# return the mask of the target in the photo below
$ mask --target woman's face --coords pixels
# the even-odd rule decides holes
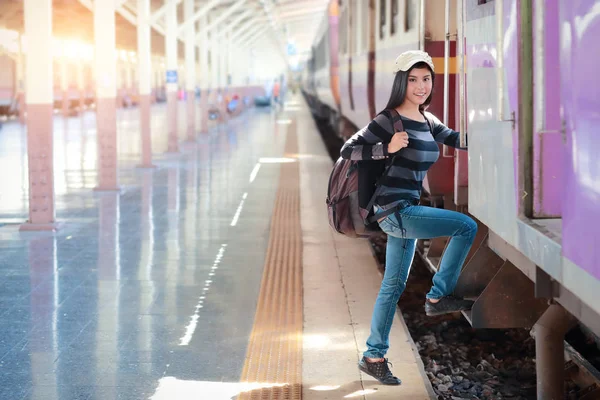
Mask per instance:
[[[414,68],[409,73],[407,85],[407,89],[405,101],[412,103],[417,106],[423,105],[431,93],[432,89],[432,78],[430,70],[427,68]]]

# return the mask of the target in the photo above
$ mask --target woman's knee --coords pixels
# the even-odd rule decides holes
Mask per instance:
[[[400,279],[391,279],[387,280],[383,279],[380,288],[379,294],[394,297],[399,297],[404,290],[406,286],[404,282]]]
[[[478,227],[477,223],[470,217],[466,215],[464,215],[464,223],[463,228],[460,233],[462,236],[471,237],[475,237],[476,233],[477,233]]]

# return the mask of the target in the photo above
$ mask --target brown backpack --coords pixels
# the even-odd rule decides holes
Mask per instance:
[[[368,237],[378,234],[381,230],[376,220],[394,212],[394,210],[387,210],[374,217],[373,212],[373,205],[380,191],[382,178],[387,175],[394,161],[394,157],[382,160],[348,160],[340,157],[334,165],[330,177],[326,202],[328,209],[328,217],[330,226],[337,232],[353,238]],[[394,124],[391,110],[384,110],[383,113],[389,118],[396,132],[404,130],[400,119]]]

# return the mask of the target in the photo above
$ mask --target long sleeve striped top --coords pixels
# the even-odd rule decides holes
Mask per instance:
[[[425,112],[432,125],[431,131],[427,122],[419,122],[394,113],[394,126],[400,118],[405,132],[409,135],[409,146],[393,154],[388,154],[387,146],[395,132],[390,120],[389,111],[386,110],[378,115],[365,127],[348,139],[341,149],[341,157],[345,159],[360,160],[379,160],[396,155],[394,162],[387,176],[383,179],[380,193],[375,203],[383,209],[391,208],[402,200],[416,200],[420,199],[423,181],[428,169],[436,162],[439,156],[439,148],[436,142],[462,149],[459,144],[459,133],[448,128],[431,113]]]

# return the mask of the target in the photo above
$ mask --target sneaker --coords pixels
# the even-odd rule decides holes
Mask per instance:
[[[393,375],[388,366],[388,360],[384,358],[384,361],[378,362],[369,362],[364,356],[359,362],[358,366],[361,371],[375,378],[381,383],[385,385],[401,385],[401,380]]]
[[[425,303],[425,311],[427,316],[435,316],[450,313],[469,310],[473,307],[474,301],[467,300],[450,295],[441,298],[439,302],[435,303],[431,303],[428,298]]]

